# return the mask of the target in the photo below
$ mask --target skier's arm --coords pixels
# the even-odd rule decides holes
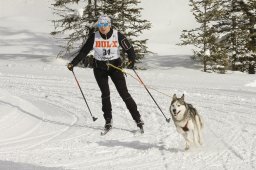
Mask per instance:
[[[77,56],[72,60],[70,64],[73,64],[71,65],[75,66],[84,58],[88,55],[88,54],[93,48],[95,33],[91,34],[88,38],[86,42],[79,52]]]
[[[133,68],[134,66],[136,55],[133,47],[124,35],[119,32],[118,33],[118,39],[119,43],[121,46],[125,51],[127,53],[130,64],[130,68]]]

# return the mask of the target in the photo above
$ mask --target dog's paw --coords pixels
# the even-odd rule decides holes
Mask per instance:
[[[202,146],[204,142],[202,138],[203,137],[199,137],[198,142],[198,144]]]
[[[189,150],[190,147],[189,144],[186,144],[185,149],[186,151]]]

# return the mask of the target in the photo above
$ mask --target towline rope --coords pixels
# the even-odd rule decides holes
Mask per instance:
[[[129,75],[130,76],[141,84],[143,85],[143,81],[142,83],[141,80],[138,79],[138,78],[127,72],[123,69],[115,66],[112,64],[107,63],[107,66],[109,66],[119,71],[120,71],[126,75]],[[148,88],[162,94],[171,98],[171,96],[154,88],[149,86],[147,86]]]

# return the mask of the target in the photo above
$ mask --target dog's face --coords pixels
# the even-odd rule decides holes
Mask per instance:
[[[170,112],[175,119],[177,120],[181,120],[184,116],[186,109],[184,98],[184,93],[181,98],[177,98],[176,94],[174,94],[172,99],[170,108]]]

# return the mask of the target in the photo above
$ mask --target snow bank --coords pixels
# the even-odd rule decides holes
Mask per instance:
[[[252,87],[256,87],[256,79],[255,81],[247,84],[244,86]]]

